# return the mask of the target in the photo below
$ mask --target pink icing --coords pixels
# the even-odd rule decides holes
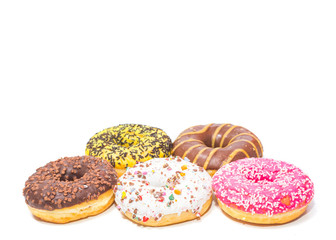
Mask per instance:
[[[217,198],[223,203],[230,207],[235,207],[246,212],[270,215],[287,212],[306,205],[312,200],[314,193],[314,187],[311,179],[298,168],[291,164],[281,161],[263,158],[250,158],[233,162],[224,166],[217,171],[212,180],[212,186]]]

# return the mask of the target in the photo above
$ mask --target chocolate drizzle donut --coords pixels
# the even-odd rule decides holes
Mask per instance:
[[[192,162],[203,167],[212,175],[223,165],[239,159],[253,157],[262,157],[263,149],[261,142],[254,134],[245,128],[229,124],[209,124],[207,125],[200,125],[189,128],[182,132],[173,143],[173,147],[172,154],[183,158],[186,157]]]
[[[113,188],[117,183],[117,174],[111,165],[105,161],[101,159],[89,156],[79,156],[77,157],[65,157],[49,163],[42,167],[37,169],[35,173],[29,177],[25,184],[23,191],[23,195],[28,206],[35,211],[44,210],[47,212],[51,213],[55,210],[68,208],[83,203],[98,199],[99,196],[109,191],[113,193]]]

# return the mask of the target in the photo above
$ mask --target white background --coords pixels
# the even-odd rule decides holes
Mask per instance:
[[[201,239],[293,239],[297,237],[317,237],[323,234],[334,239],[335,191],[335,107],[336,53],[336,1],[238,1],[83,1],[13,1],[0,2],[0,35],[1,165],[1,219],[5,221],[1,227],[1,235],[29,239],[129,239],[189,239],[193,237]],[[129,221],[113,206],[100,215],[64,225],[41,222],[33,218],[25,204],[22,192],[26,179],[39,167],[60,157],[84,154],[85,145],[91,136],[102,129],[123,123],[140,123],[162,128],[174,140],[181,131],[188,127],[213,122],[241,125],[254,132],[264,144],[264,156],[293,163],[309,175],[315,184],[315,197],[305,214],[294,222],[276,226],[259,226],[237,222],[224,215],[214,201],[211,209],[201,220],[160,228],[141,227]]]

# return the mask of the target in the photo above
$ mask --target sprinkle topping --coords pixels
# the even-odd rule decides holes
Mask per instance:
[[[202,207],[212,194],[211,181],[210,175],[205,171],[196,165],[189,162],[185,161],[179,157],[172,157],[168,158],[158,158],[150,160],[145,163],[138,163],[133,168],[129,168],[124,175],[120,177],[121,186],[115,189],[115,200],[117,204],[122,212],[131,212],[138,220],[147,221],[150,217],[158,221],[165,215],[173,213],[179,214],[184,211],[190,211],[196,214],[201,211]],[[181,171],[182,167],[186,169]]]
[[[168,157],[170,154],[172,146],[171,138],[161,129],[139,124],[122,124],[120,125],[105,129],[97,133],[88,141],[85,152],[86,155],[96,156],[109,161],[116,168],[122,169],[134,166],[137,162],[144,162],[150,159],[158,157]]]
[[[37,169],[35,173],[29,177],[25,184],[23,192],[27,204],[32,207],[40,209],[49,210],[59,209],[72,206],[80,203],[98,198],[103,193],[117,185],[117,175],[110,163],[102,159],[89,156],[77,156],[75,157],[66,157],[50,162],[44,166]]]
[[[314,193],[314,189],[313,184],[309,177],[303,173],[300,169],[291,164],[281,161],[277,161],[272,159],[260,158],[245,159],[225,165],[214,175],[212,185],[218,199],[227,206],[236,208],[250,213],[265,214],[271,216],[275,214],[282,213],[302,207],[306,205],[312,200]]]

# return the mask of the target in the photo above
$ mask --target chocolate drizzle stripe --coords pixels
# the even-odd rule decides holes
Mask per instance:
[[[196,164],[204,168],[204,164],[209,154],[213,149],[209,147],[209,148],[206,149],[198,158]]]
[[[216,138],[221,129],[225,126],[229,124],[223,124],[218,127],[216,129],[212,136],[212,147],[214,148],[215,146]]]
[[[193,163],[196,163],[198,158],[199,158],[199,157],[204,151],[208,149],[208,147],[204,147],[204,148],[199,151],[199,152],[195,157],[193,161]]]
[[[235,143],[242,142],[246,142],[250,144],[251,144],[257,155],[257,158],[259,158],[259,154],[258,149],[251,141],[244,139],[241,139],[234,141],[227,145],[228,146]]]
[[[232,138],[229,142],[228,145],[233,141],[234,141],[234,139],[238,137],[242,136],[246,135],[244,136],[249,136],[253,138],[253,139],[257,141],[259,146],[260,152],[262,152],[263,148],[262,149],[262,145],[259,139],[252,133],[240,133],[233,137]]]
[[[201,144],[197,144],[192,146],[187,150],[185,152],[182,157],[183,160],[187,154],[193,149],[198,147],[204,145],[203,143]]]
[[[250,157],[248,153],[245,150],[241,149],[235,149],[229,156],[226,161],[223,161],[222,165],[220,166],[222,166],[231,162],[234,157],[239,153],[241,153],[246,154],[244,155],[248,158]]]
[[[188,139],[186,140],[185,140],[181,142],[174,147],[172,151],[172,155],[176,150],[176,149],[182,145],[183,144],[187,142],[191,142],[194,141],[198,142],[203,143],[202,141],[195,139]]]
[[[217,150],[221,148],[214,148],[209,154],[205,161],[203,166],[205,170],[206,168],[207,170],[207,167],[211,158],[215,153],[215,152],[219,151]]]
[[[239,127],[237,126],[233,126],[229,128],[222,137],[222,139],[221,139],[219,147],[223,147],[223,145],[224,141],[227,136],[234,128]]]

